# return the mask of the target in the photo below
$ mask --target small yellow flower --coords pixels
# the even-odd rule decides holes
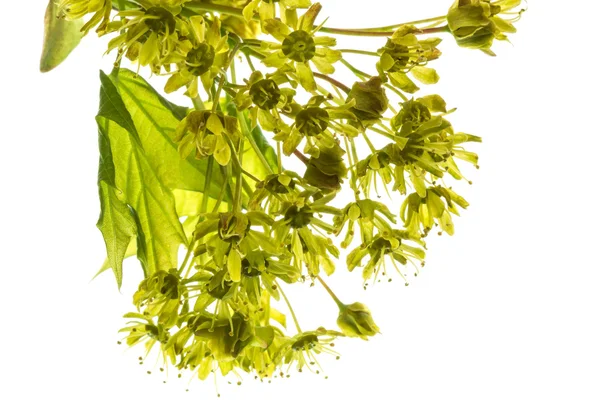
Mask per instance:
[[[190,35],[193,42],[193,46],[178,64],[178,70],[170,77],[165,86],[165,92],[170,93],[175,91],[184,86],[187,86],[186,95],[193,98],[198,95],[199,79],[202,83],[203,87],[207,90],[214,84],[214,80],[226,66],[229,53],[229,47],[227,43],[227,35],[221,37],[221,24],[219,19],[215,19],[207,30],[205,19],[200,16],[189,18],[191,31]]]
[[[329,48],[336,45],[335,38],[323,36],[315,36],[320,27],[314,28],[314,22],[321,8],[320,4],[316,3],[303,16],[296,21],[288,21],[288,25],[277,19],[270,19],[265,21],[264,30],[276,39],[279,43],[264,42],[260,51],[265,50],[266,57],[262,62],[267,66],[281,69],[287,65],[295,75],[298,81],[306,91],[313,92],[317,89],[310,63],[314,65],[320,73],[331,74],[335,71],[333,64],[342,58],[341,52]]]
[[[97,29],[97,33],[103,33],[110,20],[110,16],[112,9],[112,1],[108,0],[60,0],[58,7],[66,18],[70,20],[74,20],[82,18],[89,14],[93,13],[93,15],[89,21],[82,27],[81,31],[86,34],[94,27],[100,24]]]
[[[121,32],[109,42],[107,53],[118,48],[121,58],[123,54],[132,61],[138,61],[141,66],[150,66],[153,72],[159,74],[162,68],[169,69],[169,65],[182,59],[184,55],[192,46],[190,40],[180,39],[179,30],[188,31],[186,20],[172,13],[169,9],[159,7],[153,7],[146,9],[139,9],[122,11],[116,16],[122,18],[118,21],[110,22],[106,32]]]

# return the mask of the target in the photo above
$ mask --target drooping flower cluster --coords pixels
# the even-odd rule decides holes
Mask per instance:
[[[70,19],[86,18],[83,33],[95,28],[99,35],[113,34],[107,51],[117,50],[116,69],[125,58],[166,78],[165,93],[182,92],[193,100],[193,110],[177,106],[162,98],[142,124],[135,115],[120,116],[116,122],[135,138],[155,128],[167,139],[160,151],[173,150],[182,182],[191,168],[204,174],[203,191],[192,185],[162,186],[144,199],[158,203],[164,191],[195,213],[177,211],[188,252],[177,268],[160,266],[147,274],[134,295],[135,312],[125,314],[129,321],[123,331],[127,345],[145,344],[146,352],[158,351],[164,364],[194,372],[201,380],[218,371],[224,375],[243,371],[259,377],[287,376],[291,368],[321,372],[317,354],[337,355],[332,342],[341,336],[366,339],[380,332],[367,306],[360,303],[342,304],[322,277],[332,275],[344,261],[349,270],[361,269],[364,281],[391,280],[395,270],[408,285],[407,270],[413,268],[416,275],[425,261],[426,237],[433,230],[453,236],[455,227],[452,217],[470,205],[446,180],[464,181],[461,162],[478,167],[478,156],[464,147],[482,140],[476,136],[456,131],[447,117],[452,113],[441,96],[434,94],[416,96],[420,84],[433,85],[441,78],[431,64],[441,56],[438,37],[427,36],[433,33],[450,33],[461,47],[480,49],[489,54],[494,40],[506,40],[520,14],[518,0],[456,0],[445,16],[428,20],[433,26],[418,22],[376,29],[332,29],[319,19],[322,6],[309,0],[218,0],[207,2],[180,0],[137,0],[121,2],[98,0],[59,0],[60,15]],[[336,329],[316,327],[304,332],[284,291],[286,286],[317,282],[331,295],[339,310]],[[338,49],[335,34],[383,37],[372,49]],[[345,52],[368,56],[370,72],[359,70],[345,56]],[[167,163],[160,160],[153,166],[156,179],[171,179]],[[344,66],[358,78],[347,85],[339,81],[334,72]],[[147,250],[143,245],[143,224],[137,224],[138,257],[144,264]],[[298,170],[285,168],[286,157],[295,157]],[[152,114],[158,110],[170,115],[164,121]],[[129,204],[122,207],[138,219],[137,211]],[[131,96],[130,102],[145,103],[146,97]],[[241,63],[249,75],[239,75]],[[159,244],[152,251],[165,251]]]

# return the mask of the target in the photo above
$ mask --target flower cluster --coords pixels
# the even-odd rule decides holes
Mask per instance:
[[[431,65],[441,56],[437,34],[451,34],[459,45],[492,54],[491,45],[513,31],[520,0],[456,0],[446,15],[432,19],[373,29],[329,29],[320,17],[323,6],[310,0],[227,0],[199,1],[177,0],[59,0],[60,15],[68,19],[85,18],[84,34],[95,28],[99,35],[112,35],[107,51],[116,51],[116,74],[125,58],[166,78],[165,93],[182,92],[192,100],[193,108],[178,107],[157,94],[129,95],[140,108],[150,103],[143,121],[139,113],[122,113],[112,119],[141,142],[149,131],[159,130],[165,143],[154,137],[126,156],[142,158],[148,153],[148,175],[160,183],[149,189],[146,179],[131,177],[133,197],[144,195],[143,212],[155,206],[162,215],[140,214],[130,200],[118,212],[124,221],[130,214],[136,229],[112,229],[138,239],[138,259],[147,262],[147,242],[169,226],[162,217],[172,211],[179,238],[151,246],[155,260],[176,259],[172,265],[158,264],[146,274],[133,298],[136,311],[125,315],[128,325],[121,330],[128,345],[144,344],[146,353],[158,351],[164,363],[206,379],[211,373],[234,374],[244,371],[262,379],[288,375],[291,369],[322,372],[317,355],[339,355],[333,349],[335,339],[346,337],[368,339],[380,332],[367,306],[360,303],[343,304],[323,278],[331,276],[344,261],[348,271],[361,270],[365,288],[368,281],[391,280],[395,270],[408,285],[407,268],[417,274],[425,261],[426,239],[431,230],[454,235],[454,217],[469,204],[448,181],[466,181],[463,164],[478,168],[478,156],[468,148],[482,139],[453,129],[446,101],[437,94],[418,94],[420,84],[433,85],[441,78]],[[318,326],[304,331],[285,292],[287,285],[320,284],[338,308],[337,328]],[[335,34],[380,38],[372,49],[338,49]],[[338,68],[347,68],[357,79],[346,84],[335,75]],[[162,254],[182,243],[188,251],[179,263],[174,254]],[[366,57],[367,73],[356,67],[347,53]],[[115,79],[116,92],[112,94],[110,108],[118,108],[119,82]],[[128,189],[115,187],[114,203]],[[113,153],[102,153],[103,160],[112,162]],[[178,182],[170,186],[161,180]]]

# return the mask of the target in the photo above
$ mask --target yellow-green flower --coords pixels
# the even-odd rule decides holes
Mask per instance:
[[[89,14],[93,14],[89,21],[82,27],[81,31],[86,35],[89,31],[89,30],[98,25],[97,32],[103,33],[109,22],[112,9],[112,0],[59,0],[58,7],[67,19],[74,20],[82,18]]]
[[[175,132],[174,141],[179,144],[178,150],[182,158],[186,158],[194,151],[197,159],[201,159],[212,155],[219,164],[225,166],[231,161],[231,151],[230,143],[237,143],[239,136],[237,119],[218,112],[194,110],[189,113],[179,124]]]
[[[358,337],[364,340],[368,340],[368,337],[373,336],[379,332],[379,328],[375,323],[369,309],[362,303],[355,302],[355,303],[348,305],[340,305],[340,312],[337,321],[337,323],[344,335],[351,337]]]
[[[166,271],[161,271],[156,272],[141,282],[138,289],[134,295],[134,303],[139,311],[144,307],[146,316],[153,317],[158,317],[158,323],[168,328],[172,327],[176,323],[179,316],[178,312],[181,298],[185,296],[185,286],[180,284],[180,278],[176,270]]]
[[[315,276],[319,275],[321,268],[329,275],[333,273],[336,267],[330,256],[339,257],[339,251],[330,238],[323,234],[321,230],[332,231],[332,227],[317,216],[319,212],[331,212],[330,207],[323,205],[309,204],[305,198],[299,197],[293,202],[283,203],[279,214],[283,216],[273,224],[273,230],[276,243],[289,248],[293,265],[299,270],[305,265],[310,276]]]
[[[152,7],[147,9],[139,9],[120,11],[117,16],[123,18],[110,23],[107,32],[121,32],[109,42],[107,53],[117,48],[120,54],[125,56],[132,61],[138,61],[141,66],[150,66],[153,72],[159,74],[163,68],[169,70],[171,64],[180,62],[193,45],[189,40],[180,38],[180,32],[184,35],[189,29],[187,21],[174,14],[168,9],[161,7]]]
[[[296,91],[288,87],[282,87],[282,85],[289,82],[288,78],[285,74],[278,72],[264,75],[259,71],[254,71],[244,87],[240,88],[237,92],[234,100],[236,105],[240,111],[247,110],[253,127],[260,124],[262,130],[270,131],[281,130],[289,130],[286,124],[282,120],[280,114],[289,115],[293,113],[293,109],[297,106],[293,101]]]
[[[449,29],[454,36],[458,45],[462,47],[477,49],[481,50],[490,55],[495,55],[490,49],[495,39],[496,40],[508,41],[507,33],[515,33],[516,29],[513,24],[520,17],[522,10],[518,12],[510,12],[521,4],[521,0],[504,0],[492,2],[491,0],[456,0],[450,9],[447,17]]]
[[[305,139],[304,153],[318,158],[321,153],[330,150],[335,152],[339,151],[343,154],[335,135],[339,133],[349,136],[357,136],[359,132],[356,128],[340,121],[344,119],[349,120],[356,120],[355,115],[348,109],[354,102],[339,106],[328,105],[330,99],[323,96],[314,96],[303,106],[293,104],[290,112],[285,114],[288,118],[293,118],[294,122],[290,125],[285,125],[279,122],[275,117],[271,117],[271,125],[278,128],[278,132],[272,139],[283,142],[283,151],[286,156],[293,153]]]
[[[338,353],[332,349],[332,344],[336,337],[341,336],[339,332],[328,330],[321,327],[314,331],[307,331],[300,333],[293,337],[289,338],[276,338],[281,343],[278,343],[279,351],[273,356],[275,364],[281,367],[285,364],[289,365],[288,370],[295,363],[298,371],[302,373],[304,366],[313,373],[313,368],[319,368],[315,371],[320,374],[321,370],[316,355],[323,353],[339,357]]]
[[[392,231],[384,231],[373,237],[371,241],[364,243],[350,252],[347,257],[347,266],[350,271],[354,270],[356,267],[364,267],[362,275],[365,281],[372,277],[376,280],[380,273],[387,276],[387,272],[385,260],[387,257],[394,268],[405,279],[404,275],[400,270],[398,264],[405,265],[410,261],[422,262],[425,257],[425,253],[423,249],[424,243],[418,235],[408,231],[394,230]],[[367,263],[363,266],[362,261],[367,257]],[[418,245],[419,247],[407,244],[411,242]]]
[[[160,343],[161,352],[165,350],[165,346],[170,337],[169,331],[163,325],[155,323],[152,317],[138,313],[128,313],[123,316],[131,320],[127,322],[127,326],[119,330],[119,332],[127,333],[125,340],[128,345],[132,346],[143,343],[148,354],[151,351],[155,344]]]
[[[277,8],[275,3],[279,3],[279,14],[281,19],[285,21],[287,10],[294,10],[300,8],[308,8],[312,5],[311,0],[252,0],[244,7],[243,12],[244,18],[249,22],[252,18],[257,10],[262,23],[267,20],[276,18]]]
[[[323,36],[315,36],[319,28],[313,28],[314,22],[321,8],[318,3],[310,7],[304,15],[296,21],[288,21],[288,25],[277,19],[269,19],[265,21],[264,30],[276,39],[279,43],[262,42],[261,51],[267,55],[262,61],[266,66],[278,68],[284,70],[289,74],[294,76],[304,89],[313,93],[317,89],[311,65],[315,66],[318,71],[324,74],[331,74],[335,71],[333,64],[342,58],[341,52],[329,48],[336,45],[335,38]],[[282,67],[287,65],[290,70],[289,72]]]
[[[434,69],[425,66],[429,61],[437,59],[442,54],[437,48],[442,39],[436,38],[418,39],[416,35],[422,31],[413,25],[403,25],[394,32],[390,39],[388,39],[385,46],[379,49],[380,59],[376,66],[381,74],[386,74],[392,84],[407,93],[414,93],[420,89],[409,76],[409,72],[412,77],[425,84],[433,84],[438,82],[439,78],[437,73]]]
[[[380,232],[393,230],[390,223],[395,223],[395,217],[385,204],[368,199],[363,199],[349,204],[343,209],[341,214],[334,217],[334,225],[337,236],[341,233],[347,222],[347,233],[344,239],[341,243],[341,248],[347,248],[351,242],[354,236],[354,228],[356,223],[358,223],[361,235],[360,234],[362,243],[368,242],[373,239],[375,227]]]
[[[256,210],[262,209],[271,214],[278,212],[281,208],[283,202],[288,201],[293,201],[293,198],[299,194],[296,183],[301,181],[301,178],[294,172],[287,170],[282,173],[269,175],[262,181],[256,184],[256,188],[249,201],[249,210]]]
[[[211,25],[207,30],[205,19],[200,16],[189,17],[190,31],[190,38],[192,41],[192,46],[184,56],[182,61],[178,63],[178,70],[170,77],[165,86],[165,92],[170,93],[175,91],[184,86],[187,86],[186,95],[193,98],[198,95],[199,80],[201,81],[204,89],[208,91],[213,84],[215,79],[221,72],[226,65],[229,54],[229,47],[227,43],[227,35],[221,37],[221,26],[220,21],[217,17],[212,21]]]
[[[442,231],[452,235],[454,234],[454,226],[452,221],[451,214],[459,215],[456,205],[464,209],[468,207],[469,203],[463,198],[450,189],[439,186],[426,188],[425,196],[421,196],[419,193],[413,193],[407,197],[401,207],[400,214],[405,223],[405,227],[412,232],[419,233],[425,236],[433,227],[436,222]]]

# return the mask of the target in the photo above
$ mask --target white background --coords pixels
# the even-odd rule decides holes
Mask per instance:
[[[343,274],[330,282],[345,302],[360,300],[369,305],[383,333],[368,342],[341,340],[336,348],[343,354],[340,361],[322,360],[330,379],[304,374],[267,385],[246,379],[240,388],[221,382],[218,387],[224,398],[297,399],[305,398],[382,399],[600,399],[600,290],[598,178],[599,127],[598,122],[598,2],[590,0],[568,1],[532,1],[511,42],[496,45],[497,58],[458,48],[448,36],[441,47],[445,54],[435,65],[443,79],[435,89],[459,110],[451,119],[456,128],[483,136],[480,171],[467,170],[475,185],[461,189],[472,205],[456,222],[456,236],[430,240],[427,268],[405,288],[399,279],[363,292],[359,275]],[[148,365],[137,366],[138,349],[127,351],[116,345],[124,313],[131,310],[131,296],[141,276],[138,266],[127,262],[124,286],[120,294],[110,273],[90,281],[104,258],[104,243],[95,226],[99,209],[96,186],[97,138],[94,117],[97,108],[99,67],[109,69],[112,57],[101,57],[106,42],[88,36],[63,66],[44,76],[37,71],[45,0],[17,2],[2,14],[0,70],[1,131],[0,154],[0,399],[215,398],[213,381],[189,384],[170,377],[166,386],[157,371],[147,376]],[[323,0],[324,14],[331,16],[327,26],[345,27],[377,26],[443,14],[452,0]],[[308,327],[335,323],[336,309],[319,287],[293,292],[302,324]],[[375,50],[383,41],[371,39],[357,44]]]

